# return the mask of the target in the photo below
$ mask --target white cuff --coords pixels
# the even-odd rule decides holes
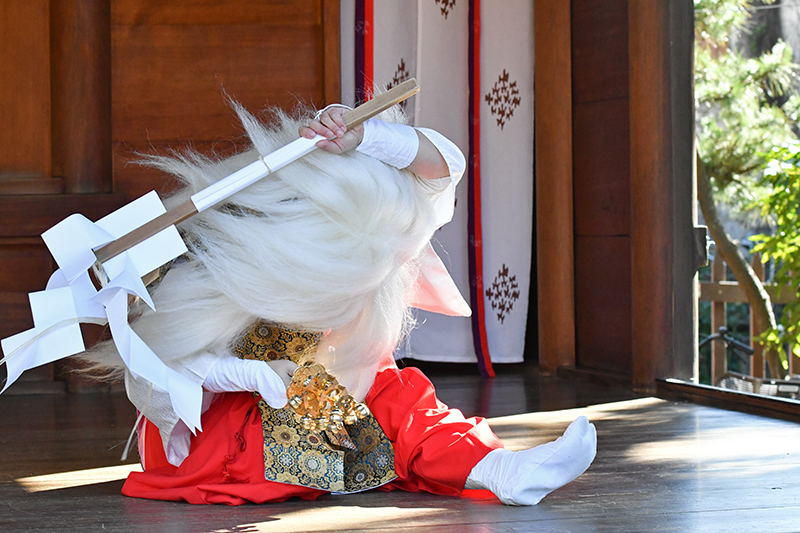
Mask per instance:
[[[408,167],[414,161],[419,149],[419,138],[415,129],[409,126],[395,123],[389,123],[373,118],[364,123],[364,132],[362,140],[356,150],[379,160],[400,169]]]

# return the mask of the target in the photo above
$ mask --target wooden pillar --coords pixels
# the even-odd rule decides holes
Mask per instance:
[[[562,366],[575,366],[575,337],[573,225],[571,29],[570,2],[554,2],[550,0],[536,0],[534,5],[535,93],[535,123],[536,237],[537,246],[538,290],[539,361],[542,371],[552,373]]]
[[[110,0],[52,0],[50,4],[51,52],[52,143],[53,161],[53,175],[64,177],[64,191],[68,193],[93,193],[110,192],[112,185],[111,118],[111,53],[110,30]]]
[[[754,318],[754,314],[751,309],[750,316],[750,345],[753,349],[753,353],[750,359],[750,375],[761,378],[765,376],[764,368],[765,358],[764,360],[763,346],[755,339],[764,332],[758,326],[757,322]],[[751,265],[757,278],[764,283],[764,266],[761,260],[761,255],[757,253],[752,256]]]
[[[727,372],[727,348],[720,342],[711,341],[711,356],[710,373],[711,385],[717,386],[718,380]],[[711,326],[710,334],[714,334],[718,332],[720,327],[726,326],[726,303],[723,301],[713,301],[711,304]],[[719,254],[715,254],[711,270],[711,281],[714,283],[724,282],[726,279],[726,268],[724,262]]]
[[[670,376],[673,352],[673,212],[670,73],[669,3],[649,0],[630,0],[628,11],[629,20],[630,154],[632,210],[632,304],[633,384],[637,389],[653,390],[656,378]]]
[[[704,238],[704,232],[697,233],[695,228],[698,222],[695,157],[694,84],[694,0],[671,0],[669,4],[669,19],[671,49],[670,90],[672,157],[674,246],[673,251],[673,365],[671,377],[697,382],[699,378],[698,333],[698,282],[697,271],[705,257],[697,254],[706,247],[703,241],[698,251],[697,234]]]

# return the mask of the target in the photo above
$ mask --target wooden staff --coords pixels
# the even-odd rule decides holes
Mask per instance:
[[[245,167],[194,195],[188,200],[174,207],[163,214],[113,241],[93,251],[101,264],[122,253],[173,225],[181,222],[219,203],[253,183],[261,179],[314,150],[316,144],[320,139],[306,139],[302,137]],[[381,94],[377,95],[369,101],[343,115],[347,129],[351,129],[385,110],[417,93],[419,89],[417,82],[412,78]]]

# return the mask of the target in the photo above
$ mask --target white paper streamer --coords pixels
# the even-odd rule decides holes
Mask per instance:
[[[151,271],[186,252],[186,248],[176,228],[172,226],[105,263],[103,267],[110,280],[100,291],[95,290],[87,271],[96,261],[93,249],[126,234],[166,211],[156,193],[151,192],[94,223],[80,215],[72,215],[44,233],[43,238],[60,268],[50,278],[46,290],[29,294],[35,327],[1,341],[8,373],[5,391],[25,370],[85,351],[79,322],[109,322],[113,339],[123,360],[130,371],[169,393],[175,412],[192,431],[199,429],[202,404],[202,387],[166,365],[128,325],[128,295],[139,296],[154,310],[154,304],[141,278]]]
[[[1,341],[4,354],[14,354],[14,357],[6,356],[7,380],[2,392],[6,390],[24,371],[83,351],[84,346],[78,321],[78,317],[72,297],[72,290],[68,287],[30,293],[29,297],[35,327]],[[60,327],[53,328],[56,324]]]
[[[145,379],[169,394],[175,412],[192,431],[199,429],[203,395],[201,385],[166,365],[128,325],[128,295],[140,296],[154,311],[155,306],[141,278],[187,251],[176,227],[171,226],[104,263],[102,267],[109,280],[101,290],[96,290],[87,272],[97,261],[93,250],[130,232],[167,211],[154,190],[94,223],[81,215],[72,215],[44,233],[42,237],[60,268],[50,278],[46,290],[30,295],[35,328],[2,340],[2,344],[8,375],[4,390],[10,386],[25,370],[81,352],[85,350],[79,326],[79,322],[108,323],[116,346],[125,364],[133,375]],[[316,143],[324,138],[318,135],[312,139],[300,138],[194,195],[192,199],[199,211],[211,207],[230,195],[314,150]]]

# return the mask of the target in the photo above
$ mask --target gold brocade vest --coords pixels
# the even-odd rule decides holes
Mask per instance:
[[[309,487],[333,492],[348,493],[366,490],[388,483],[397,477],[394,468],[394,451],[392,445],[372,414],[354,424],[345,426],[348,435],[304,430],[299,424],[291,407],[276,409],[259,400],[263,428],[265,476],[267,480]],[[257,321],[233,350],[239,358],[265,361],[288,359],[300,364],[305,356],[312,352],[319,339],[319,334],[288,330],[266,321]]]

